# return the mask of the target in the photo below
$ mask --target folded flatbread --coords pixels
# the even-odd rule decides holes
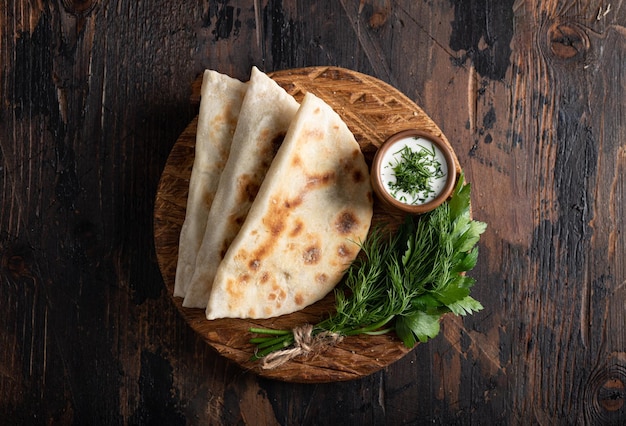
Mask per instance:
[[[226,317],[249,318],[267,318],[297,311],[321,299],[333,289],[360,250],[359,243],[365,239],[371,223],[373,201],[367,165],[355,138],[341,118],[324,102],[309,92],[305,97],[273,162],[240,230],[218,268],[206,311],[207,319]]]
[[[175,281],[174,296],[184,297],[195,268],[196,255],[204,235],[209,211],[212,204],[220,176],[228,157],[240,109],[247,85],[238,80],[211,70],[206,70],[203,75],[200,106],[196,134],[195,155],[190,180],[185,219],[182,226],[179,241],[179,249]]]
[[[188,307],[206,308],[208,299],[217,268],[244,221],[269,167],[299,106],[296,100],[265,74],[253,67],[245,96],[242,103],[228,159],[220,178],[215,197],[208,215],[206,228],[196,259],[194,273],[183,300],[183,306]]]

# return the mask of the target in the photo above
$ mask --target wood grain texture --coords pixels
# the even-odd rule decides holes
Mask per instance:
[[[130,1],[10,0],[0,2],[0,348],[0,408],[5,424],[426,424],[626,424],[626,285],[624,221],[626,161],[624,116],[626,9],[620,1],[506,0],[423,2],[408,0],[315,1],[279,0]],[[156,260],[152,234],[154,198],[169,152],[198,110],[190,103],[192,82],[207,67],[245,80],[253,64],[267,72],[312,66],[338,66],[371,75],[390,84],[423,108],[448,138],[473,189],[473,214],[490,225],[481,242],[474,294],[487,308],[469,318],[445,317],[440,337],[417,347],[392,365],[361,379],[329,384],[286,383],[260,377],[221,357],[192,330],[169,300]]]
[[[222,319],[207,321],[203,309],[182,308],[182,298],[171,298],[191,327],[211,346],[224,356],[261,376],[290,382],[317,383],[351,380],[371,374],[398,360],[410,350],[394,335],[377,336],[348,336],[340,344],[314,356],[299,357],[275,369],[262,369],[258,361],[251,360],[254,354],[254,346],[247,342],[252,336],[248,330],[253,327],[281,329],[291,329],[307,323],[315,324],[326,318],[334,309],[334,298],[332,293],[322,300],[298,312],[266,320]],[[434,122],[411,100],[391,86],[371,76],[338,67],[309,67],[271,73],[271,77],[299,102],[307,92],[313,93],[328,103],[343,119],[355,136],[369,166],[378,147],[390,136],[402,130],[419,129],[440,137],[449,145],[448,141]],[[168,159],[156,193],[154,234],[157,258],[169,295],[173,294],[180,230],[184,222],[190,175],[193,162],[197,123],[196,117],[179,137]],[[372,226],[382,225],[394,230],[403,220],[403,216],[386,212],[375,199]]]

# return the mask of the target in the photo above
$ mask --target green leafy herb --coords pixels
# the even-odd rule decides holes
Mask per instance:
[[[435,148],[432,144],[430,150],[422,145],[418,145],[419,149],[414,150],[406,144],[402,149],[393,155],[400,154],[400,158],[396,160],[395,164],[390,163],[386,166],[393,170],[395,177],[395,181],[389,181],[388,184],[393,197],[403,202],[410,204],[424,203],[435,191],[432,187],[432,182],[437,179],[446,176],[442,169],[442,164],[437,160]]]
[[[470,290],[476,280],[464,274],[476,265],[478,257],[477,243],[487,224],[470,219],[470,186],[461,175],[450,200],[429,213],[416,217],[408,216],[396,233],[386,238],[380,228],[374,228],[362,246],[363,256],[358,257],[347,271],[343,287],[336,289],[336,312],[313,327],[313,336],[322,332],[337,333],[344,336],[363,334],[381,334],[394,331],[407,347],[413,347],[418,341],[425,342],[439,333],[439,321],[442,315],[450,312],[457,315],[466,315],[483,309],[481,304],[470,296]],[[257,345],[256,358],[261,358],[274,351],[288,347],[295,342],[292,330],[272,330],[255,328],[250,331],[264,335],[250,340]]]

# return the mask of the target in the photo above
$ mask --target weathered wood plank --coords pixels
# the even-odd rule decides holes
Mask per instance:
[[[371,0],[306,2],[293,0],[217,1],[40,1],[10,0],[0,3],[0,348],[0,409],[9,423],[200,423],[329,424],[332,420],[348,423],[545,424],[620,424],[626,422],[626,276],[624,222],[626,156],[624,116],[626,11],[620,2],[492,0],[433,2]],[[447,135],[473,188],[474,216],[489,223],[476,270],[476,295],[486,310],[469,318],[446,317],[441,335],[378,374],[340,384],[298,385],[261,379],[218,356],[192,332],[165,295],[152,244],[152,212],[157,182],[171,147],[197,111],[190,99],[192,81],[207,67],[245,80],[253,63],[266,71],[317,65],[336,65],[368,74],[390,83],[416,101]]]

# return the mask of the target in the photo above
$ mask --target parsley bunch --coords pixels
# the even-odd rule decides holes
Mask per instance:
[[[363,256],[358,257],[347,270],[344,287],[336,289],[336,312],[313,327],[313,335],[327,331],[346,336],[362,334],[382,334],[394,331],[407,347],[413,347],[418,341],[424,342],[440,333],[439,321],[442,315],[449,312],[459,315],[466,315],[483,308],[479,302],[470,296],[470,290],[476,280],[464,274],[476,265],[478,257],[478,243],[480,236],[486,229],[486,224],[472,219],[470,213],[470,184],[465,184],[461,175],[450,200],[429,213],[416,217],[408,216],[395,234],[386,239],[379,228],[374,229],[362,246]],[[292,330],[274,330],[254,328],[250,332],[266,335],[251,339],[257,346],[256,359],[261,358],[270,353],[289,346],[294,342]]]

